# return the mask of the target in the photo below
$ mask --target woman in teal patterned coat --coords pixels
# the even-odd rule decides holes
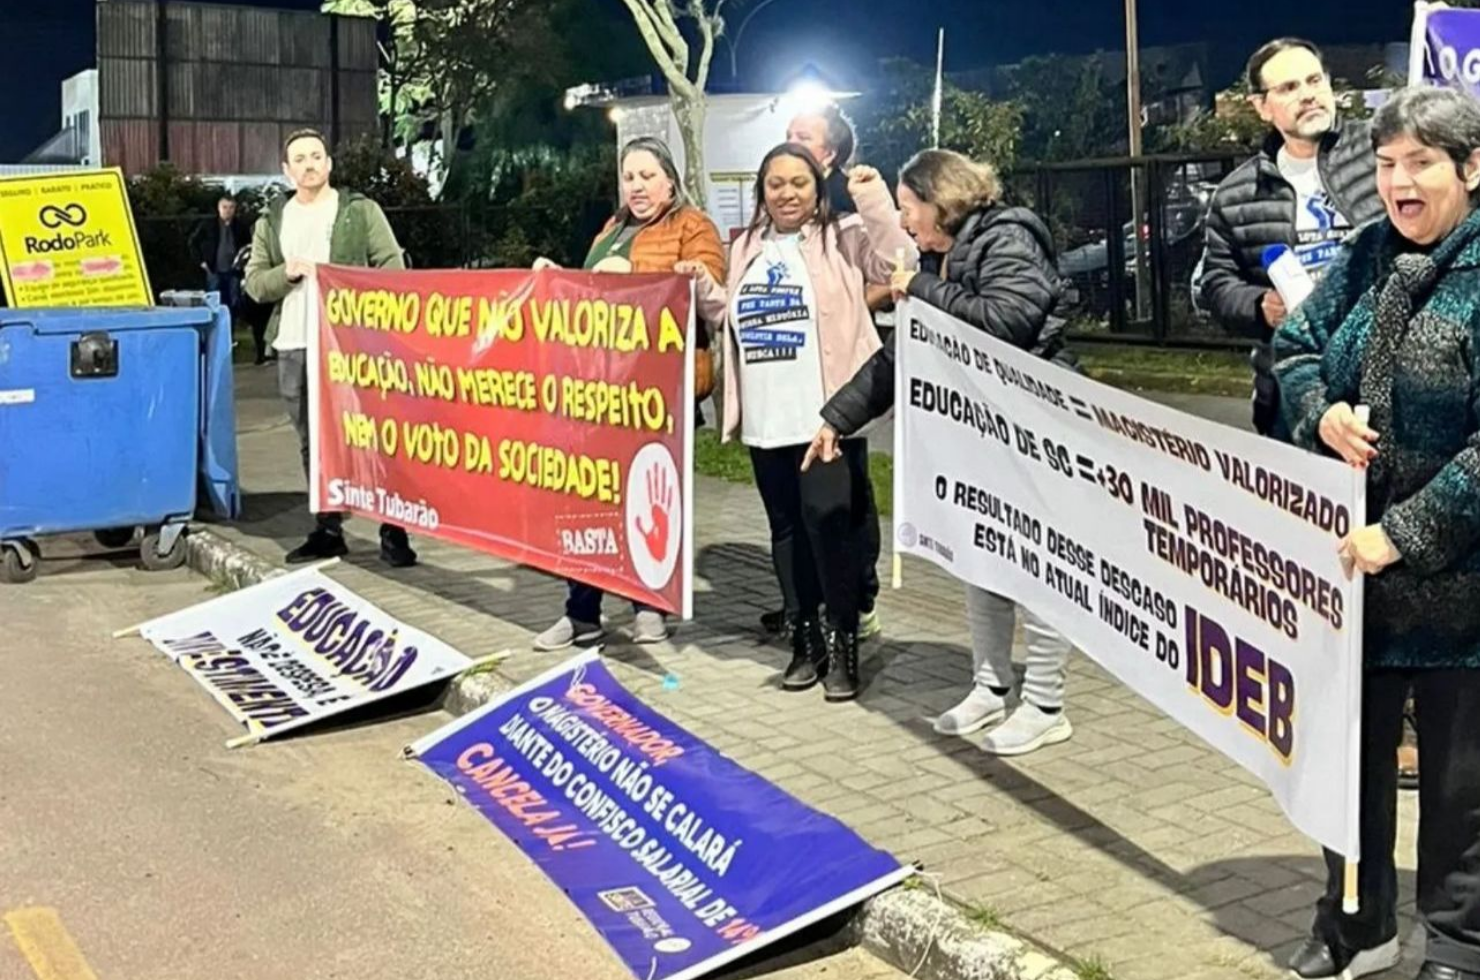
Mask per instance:
[[[1338,457],[1368,472],[1368,523],[1341,542],[1347,566],[1366,574],[1362,738],[1360,913],[1341,913],[1342,861],[1329,851],[1327,894],[1319,901],[1312,937],[1290,963],[1298,977],[1358,977],[1398,962],[1395,871],[1396,761],[1405,696],[1412,690],[1422,751],[1417,906],[1428,936],[1420,980],[1480,980],[1480,214],[1474,207],[1480,180],[1480,103],[1451,89],[1415,88],[1402,91],[1380,109],[1373,123],[1379,190],[1388,216],[1357,231],[1310,298],[1280,326],[1273,343],[1286,420],[1297,445]]]

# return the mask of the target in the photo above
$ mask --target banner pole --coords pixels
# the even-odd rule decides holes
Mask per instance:
[[[501,662],[508,659],[512,656],[512,651],[506,650],[479,658],[471,660],[463,670],[459,672],[458,676],[462,676],[477,668],[484,666]]]
[[[1362,778],[1360,753],[1356,753],[1349,765],[1346,806],[1352,817],[1344,860],[1343,913],[1351,915],[1360,912],[1359,869],[1361,857],[1361,784]],[[1361,664],[1365,647],[1365,575],[1356,574],[1353,581],[1350,608],[1352,628],[1350,641],[1356,664]],[[1364,678],[1362,669],[1351,670],[1347,703],[1355,709],[1355,724],[1351,724],[1350,744],[1361,745],[1363,719],[1362,715]],[[1367,512],[1366,494],[1367,480],[1366,470],[1357,471],[1349,468],[1348,473],[1353,485],[1351,514],[1361,515]],[[1361,425],[1370,424],[1370,405],[1358,404],[1353,411]]]
[[[901,416],[896,413],[895,422],[893,481],[893,492],[896,515],[898,511],[898,502],[902,500],[903,481],[901,476],[902,442],[900,431]],[[902,554],[899,549],[898,533],[892,533],[891,538],[891,589],[896,590],[902,589]],[[895,258],[895,272],[905,271],[905,250],[901,247],[896,249]],[[899,353],[901,345],[896,336],[896,391],[902,374],[902,359]],[[895,330],[897,335],[903,325],[898,321],[903,301],[895,306],[896,317]],[[891,517],[891,530],[895,520]],[[943,44],[943,28],[941,34]]]
[[[1427,33],[1427,21],[1429,10],[1429,4],[1423,0],[1418,0],[1414,4],[1414,16],[1410,38],[1409,69],[1407,83],[1411,85],[1421,84],[1423,79]]]
[[[267,731],[260,731],[246,734],[229,740],[224,744],[227,749],[235,749],[258,743],[267,737]]]

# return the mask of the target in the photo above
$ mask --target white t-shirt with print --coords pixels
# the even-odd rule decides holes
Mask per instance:
[[[824,399],[815,295],[796,234],[768,237],[762,250],[745,273],[730,306],[730,323],[738,341],[742,426],[741,441],[748,446],[767,449],[810,443],[820,425]]]
[[[1342,241],[1352,229],[1351,222],[1336,208],[1335,203],[1322,183],[1316,157],[1304,159],[1291,156],[1283,146],[1277,154],[1277,167],[1296,192],[1296,210],[1294,251],[1313,280],[1318,281],[1325,268],[1334,258]]]
[[[280,246],[285,260],[300,259],[318,263],[329,262],[333,227],[339,210],[339,195],[331,188],[326,188],[318,200],[310,205],[301,204],[295,196],[284,206],[280,236]],[[275,349],[285,351],[306,349],[317,318],[317,292],[309,277],[293,285],[282,303],[277,337],[274,342]]]

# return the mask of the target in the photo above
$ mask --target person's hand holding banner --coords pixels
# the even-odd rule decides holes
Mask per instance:
[[[895,268],[892,274],[890,283],[891,295],[896,302],[908,297],[909,286],[917,273],[916,270],[906,268],[903,249],[897,249],[895,257]]]
[[[674,272],[704,282],[713,283],[713,275],[704,263],[696,260],[678,261],[674,266]]]
[[[814,438],[805,455],[801,467],[801,471],[805,472],[809,469],[813,462],[820,459],[824,463],[830,463],[836,460],[840,455],[838,447],[838,435],[835,429],[829,424],[824,423]]]
[[[1340,542],[1339,554],[1349,578],[1354,570],[1367,575],[1375,574],[1401,559],[1401,554],[1380,524],[1373,524],[1352,532]]]
[[[1319,433],[1321,440],[1345,461],[1358,469],[1365,469],[1369,462],[1378,455],[1373,445],[1379,438],[1379,433],[1368,427],[1364,418],[1346,402],[1340,402],[1328,409],[1319,423]]]
[[[306,277],[312,275],[314,271],[314,263],[300,259],[287,259],[285,267],[285,275],[290,282],[295,283],[302,281]]]
[[[536,272],[546,270],[559,270],[561,267],[553,261],[543,256],[539,256],[534,261],[532,265],[532,270]]]

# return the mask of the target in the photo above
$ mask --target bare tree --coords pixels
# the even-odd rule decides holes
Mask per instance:
[[[716,39],[724,33],[724,23],[721,12],[726,0],[622,0],[633,16],[639,31],[668,84],[671,105],[679,125],[685,156],[685,180],[690,192],[702,203],[707,187],[703,148],[707,85]],[[680,27],[683,20],[692,21],[698,32],[697,57],[693,46]]]
[[[387,150],[393,149],[401,117],[403,90],[415,81],[408,77],[410,64],[414,57],[414,35],[418,11],[415,0],[324,0],[323,13],[373,18],[377,23],[377,46],[380,68],[378,83],[381,123],[381,144]]]
[[[479,115],[509,90],[519,78],[549,70],[545,52],[553,44],[551,24],[539,0],[325,0],[325,12],[375,17],[381,25],[381,108],[388,122],[383,125],[382,140],[390,146],[398,128],[408,148],[427,139],[442,148],[431,159],[438,187],[447,181],[461,133],[478,123]]]

